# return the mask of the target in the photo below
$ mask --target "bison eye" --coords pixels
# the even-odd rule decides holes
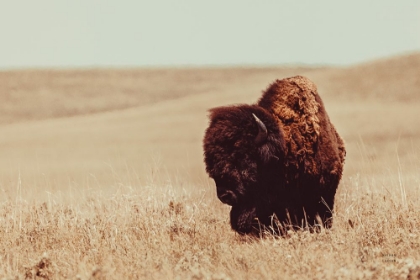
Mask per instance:
[[[235,185],[235,181],[229,178],[224,178],[218,177],[220,178],[214,178],[215,183],[218,188],[229,189],[233,189]]]

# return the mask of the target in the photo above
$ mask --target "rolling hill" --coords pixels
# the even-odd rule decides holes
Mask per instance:
[[[419,204],[420,192],[420,150],[419,101],[420,53],[370,62],[345,68],[284,68],[158,69],[30,70],[0,72],[0,231],[2,235],[0,242],[0,276],[9,279],[280,279],[417,279],[420,274]],[[205,175],[201,142],[207,123],[207,110],[211,107],[237,103],[253,103],[272,80],[297,74],[308,76],[317,84],[330,118],[345,141],[347,149],[345,172],[335,198],[333,229],[312,234],[307,231],[289,232],[281,239],[264,232],[261,239],[239,236],[229,229],[229,207],[217,200],[213,182]]]
[[[0,118],[0,148],[3,159],[0,163],[0,175],[4,186],[16,181],[19,175],[26,181],[42,184],[48,181],[48,186],[59,188],[72,184],[113,184],[122,177],[135,177],[143,183],[153,177],[157,168],[169,179],[183,178],[192,183],[207,182],[202,161],[201,141],[207,122],[207,110],[212,107],[236,103],[252,103],[258,99],[262,91],[275,79],[298,74],[307,76],[316,82],[331,118],[346,141],[349,152],[346,169],[349,174],[359,173],[361,145],[364,145],[363,157],[374,158],[380,162],[386,160],[384,151],[395,150],[395,142],[399,141],[401,156],[408,155],[420,133],[417,118],[419,105],[420,53],[371,62],[346,68],[233,68],[211,69],[163,69],[79,70],[29,70],[5,72],[0,73],[0,93],[2,114]]]

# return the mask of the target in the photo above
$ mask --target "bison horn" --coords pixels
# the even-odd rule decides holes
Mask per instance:
[[[255,143],[258,145],[264,142],[267,138],[267,129],[264,123],[254,114],[252,114],[258,126],[259,131],[255,139]]]

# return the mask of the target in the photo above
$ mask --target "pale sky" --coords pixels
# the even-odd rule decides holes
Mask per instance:
[[[0,16],[0,69],[32,67],[124,67],[210,65],[267,65],[290,64],[320,64],[347,65],[382,57],[420,50],[420,0],[403,0],[399,1],[377,0],[329,1],[267,1],[247,0],[203,1],[199,0],[133,1],[75,0],[71,1],[55,0],[1,1]]]

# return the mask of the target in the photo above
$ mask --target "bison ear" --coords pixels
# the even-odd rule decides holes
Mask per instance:
[[[252,114],[258,126],[258,133],[254,141],[256,145],[260,145],[264,142],[266,141],[268,133],[267,134],[267,129],[264,123],[253,113],[254,114]]]

